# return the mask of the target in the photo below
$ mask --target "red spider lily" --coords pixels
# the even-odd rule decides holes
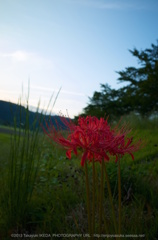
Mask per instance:
[[[134,156],[133,153],[143,147],[143,142],[140,140],[134,143],[133,142],[133,137],[128,137],[128,136],[131,131],[128,127],[127,125],[123,125],[119,130],[119,126],[115,127],[112,131],[112,135],[110,140],[109,143],[108,151],[110,155],[116,156],[116,163],[118,159],[118,158],[123,156],[126,154],[130,154],[133,160],[134,160]],[[104,140],[100,142],[100,145],[103,149],[106,141],[104,138]],[[106,146],[107,148],[107,143]]]
[[[55,127],[51,125],[49,128],[47,124],[48,131],[45,131],[48,136],[53,140],[63,146],[67,150],[66,155],[70,160],[72,151],[76,156],[78,153],[77,149],[81,149],[83,153],[81,160],[81,166],[84,166],[86,159],[90,162],[94,159],[94,161],[98,161],[101,162],[104,158],[105,162],[109,160],[109,154],[115,156],[116,156],[116,161],[118,160],[118,156],[122,156],[127,153],[131,155],[134,160],[133,152],[137,151],[140,147],[140,141],[137,145],[132,143],[132,138],[127,138],[127,134],[130,132],[123,126],[120,131],[115,130],[117,129],[111,130],[111,129],[107,122],[107,119],[105,120],[102,118],[99,119],[95,117],[88,116],[85,118],[80,116],[78,120],[78,125],[74,125],[71,120],[66,120],[65,118],[61,118],[62,121],[67,128],[70,132],[67,138],[64,137],[59,129],[55,129]]]
[[[66,139],[59,130],[60,129],[55,129],[55,128],[51,123],[51,126],[46,125],[47,129],[48,130],[44,130],[45,132],[49,137],[51,139],[63,146],[67,151],[66,154],[69,159],[71,159],[71,152],[73,151],[76,156],[78,154],[77,149],[81,149],[83,153],[81,161],[81,165],[84,166],[85,160],[87,159],[91,162],[93,158],[97,161],[101,161],[101,159],[108,160],[109,160],[109,158],[106,151],[102,149],[100,149],[100,140],[104,134],[104,138],[106,134],[108,140],[110,138],[109,135],[111,134],[110,127],[107,123],[107,120],[105,120],[101,118],[100,120],[95,117],[91,117],[89,116],[85,118],[79,117],[78,121],[78,125],[74,125],[71,121],[67,121],[66,119],[62,119],[60,120],[65,122],[64,123],[67,128],[70,132],[70,133]],[[110,144],[107,141],[108,145]]]
[[[134,155],[132,154],[142,147],[142,142],[140,139],[137,143],[133,143],[132,145],[133,139],[133,137],[129,138],[124,134],[120,135],[116,135],[111,143],[110,147],[109,148],[109,153],[112,155],[116,156],[116,163],[117,161],[119,156],[121,157],[125,155],[126,154],[130,154],[133,160],[134,160]]]

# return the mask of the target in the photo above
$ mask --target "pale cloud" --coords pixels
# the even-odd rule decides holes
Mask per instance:
[[[26,61],[33,55],[24,51],[17,50],[17,51],[9,53],[1,53],[0,56],[5,58],[9,58],[13,60],[14,61],[23,61],[21,62]]]
[[[63,90],[64,91],[60,91],[62,92],[69,95],[81,96],[85,96],[86,95],[80,92],[76,92]]]
[[[17,50],[7,53],[1,52],[0,54],[0,58],[4,58],[9,61],[11,60],[13,62],[19,64],[17,63],[21,63],[40,66],[45,67],[43,66],[52,67],[50,68],[54,67],[54,63],[53,61],[39,55],[33,52],[29,52],[22,50]]]
[[[42,91],[43,92],[44,91],[52,93],[56,93],[60,90],[59,89],[55,89],[41,86],[31,85],[31,89],[37,90],[38,91]],[[62,87],[60,93],[63,94],[61,93],[68,95],[80,96],[84,96],[86,95],[81,92],[77,92],[73,91],[62,90]]]

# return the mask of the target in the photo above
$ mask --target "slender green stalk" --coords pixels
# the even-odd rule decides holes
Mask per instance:
[[[97,205],[96,206],[97,216],[99,216],[99,204],[98,204],[100,200],[99,199],[99,191],[100,193],[99,189],[100,185],[99,186],[98,174],[97,169],[98,171],[97,167],[99,166],[96,166],[95,176],[96,190],[96,199]]]
[[[103,166],[103,161],[102,159],[101,168],[101,177],[100,192],[100,204],[99,219],[99,231],[101,235],[102,229],[102,218],[103,204],[103,195],[104,189],[103,188],[104,174],[103,169],[104,171]]]
[[[106,169],[105,163],[103,162],[105,176],[107,184],[108,192],[111,206],[112,214],[113,221],[115,230],[115,233],[117,233],[117,228],[116,219],[114,207],[112,194],[109,180],[108,175]]]
[[[36,181],[36,179],[38,172],[42,150],[41,148],[44,135],[40,134],[41,127],[40,127],[46,112],[42,111],[40,114],[39,111],[40,101],[38,104],[35,115],[33,121],[30,121],[29,100],[29,92],[28,97],[26,101],[26,107],[23,107],[21,103],[21,98],[20,98],[16,112],[11,109],[11,113],[14,117],[14,133],[11,138],[10,154],[7,163],[7,171],[5,175],[3,191],[1,195],[2,201],[4,198],[3,205],[3,210],[5,218],[6,226],[8,226],[8,229],[23,223],[25,222],[27,211],[28,205],[31,199]]]
[[[91,236],[91,228],[90,213],[90,194],[89,185],[88,172],[87,161],[85,161],[85,170],[86,184],[86,190],[87,202],[87,206],[88,220],[88,227],[89,233]]]
[[[121,178],[120,163],[120,158],[118,161],[118,195],[119,209],[119,227],[118,225],[119,229],[118,227],[118,233],[121,234]]]
[[[104,191],[104,186],[105,188],[104,183],[105,183],[104,176],[104,160],[102,161],[101,172],[101,180],[102,184],[101,182],[102,186],[102,191],[101,189],[102,193],[101,196],[102,194],[102,204],[101,215],[103,211],[104,213],[103,205]],[[106,214],[107,213],[103,214],[103,218],[104,222],[105,230],[108,235],[109,232],[107,223]],[[101,219],[101,223],[102,225],[102,221]],[[102,217],[101,218],[102,220]]]
[[[95,194],[96,188],[95,175],[96,175],[95,172],[95,168],[94,157],[93,160],[93,164],[92,162],[93,166],[93,202],[92,217],[92,238],[93,240],[93,236],[95,232],[94,233],[95,229]]]
[[[14,133],[11,144],[10,158],[10,162],[8,166],[8,178],[6,181],[6,187],[9,191],[8,199],[9,205],[7,209],[8,215],[9,215],[8,219],[11,224],[15,224],[21,222],[21,219],[24,219],[24,215],[26,211],[27,205],[31,197],[34,186],[35,181],[38,167],[38,163],[40,158],[39,146],[40,142],[39,131],[39,127],[32,126],[32,131],[30,130],[29,119],[29,114],[28,101],[27,106],[25,110],[20,103],[19,108],[20,108],[17,119],[14,119]],[[21,127],[21,123],[24,121],[25,125],[24,129]],[[35,119],[36,124],[38,119]],[[17,124],[19,126],[17,129]]]

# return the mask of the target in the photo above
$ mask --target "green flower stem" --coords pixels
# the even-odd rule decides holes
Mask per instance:
[[[120,168],[120,158],[118,161],[118,195],[119,209],[119,226],[118,233],[121,234],[121,175],[120,171],[121,173]]]
[[[86,184],[86,188],[87,202],[87,206],[88,220],[88,227],[89,233],[91,236],[91,229],[90,214],[90,194],[89,187],[88,172],[87,161],[85,161],[85,170]]]
[[[101,235],[102,229],[102,217],[103,203],[103,190],[104,192],[103,185],[104,176],[103,167],[103,162],[102,160],[101,167],[101,178],[100,193],[100,204],[99,219],[99,231]]]
[[[99,186],[98,175],[98,171],[97,173],[98,169],[97,167],[99,166],[96,166],[96,167],[95,171],[96,169],[95,176],[96,190],[96,202],[99,203]],[[99,204],[96,205],[97,216],[99,216]]]
[[[95,174],[96,176],[95,171],[95,166],[94,157],[93,159],[93,202],[92,217],[92,240],[93,238],[93,237],[95,229],[95,193],[96,187]]]
[[[116,219],[114,207],[112,194],[110,185],[108,175],[106,169],[105,163],[103,162],[105,176],[107,184],[108,191],[111,207],[113,220],[115,231],[116,234],[117,232],[117,228]]]

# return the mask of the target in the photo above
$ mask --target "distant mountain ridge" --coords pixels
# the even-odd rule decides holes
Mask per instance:
[[[14,126],[14,119],[16,119],[16,122],[17,126],[24,126],[25,124],[27,111],[25,107],[14,103],[1,100],[0,101],[0,125],[9,126]],[[53,116],[46,115],[42,114],[39,112],[34,112],[29,110],[28,113],[29,121],[29,125],[32,126],[35,119],[39,119],[42,117],[42,123],[44,126],[46,121],[47,122],[51,121],[54,126],[57,127],[57,126],[63,129],[67,128],[66,127],[63,122],[60,116],[55,115]],[[37,123],[36,124],[37,126]]]

